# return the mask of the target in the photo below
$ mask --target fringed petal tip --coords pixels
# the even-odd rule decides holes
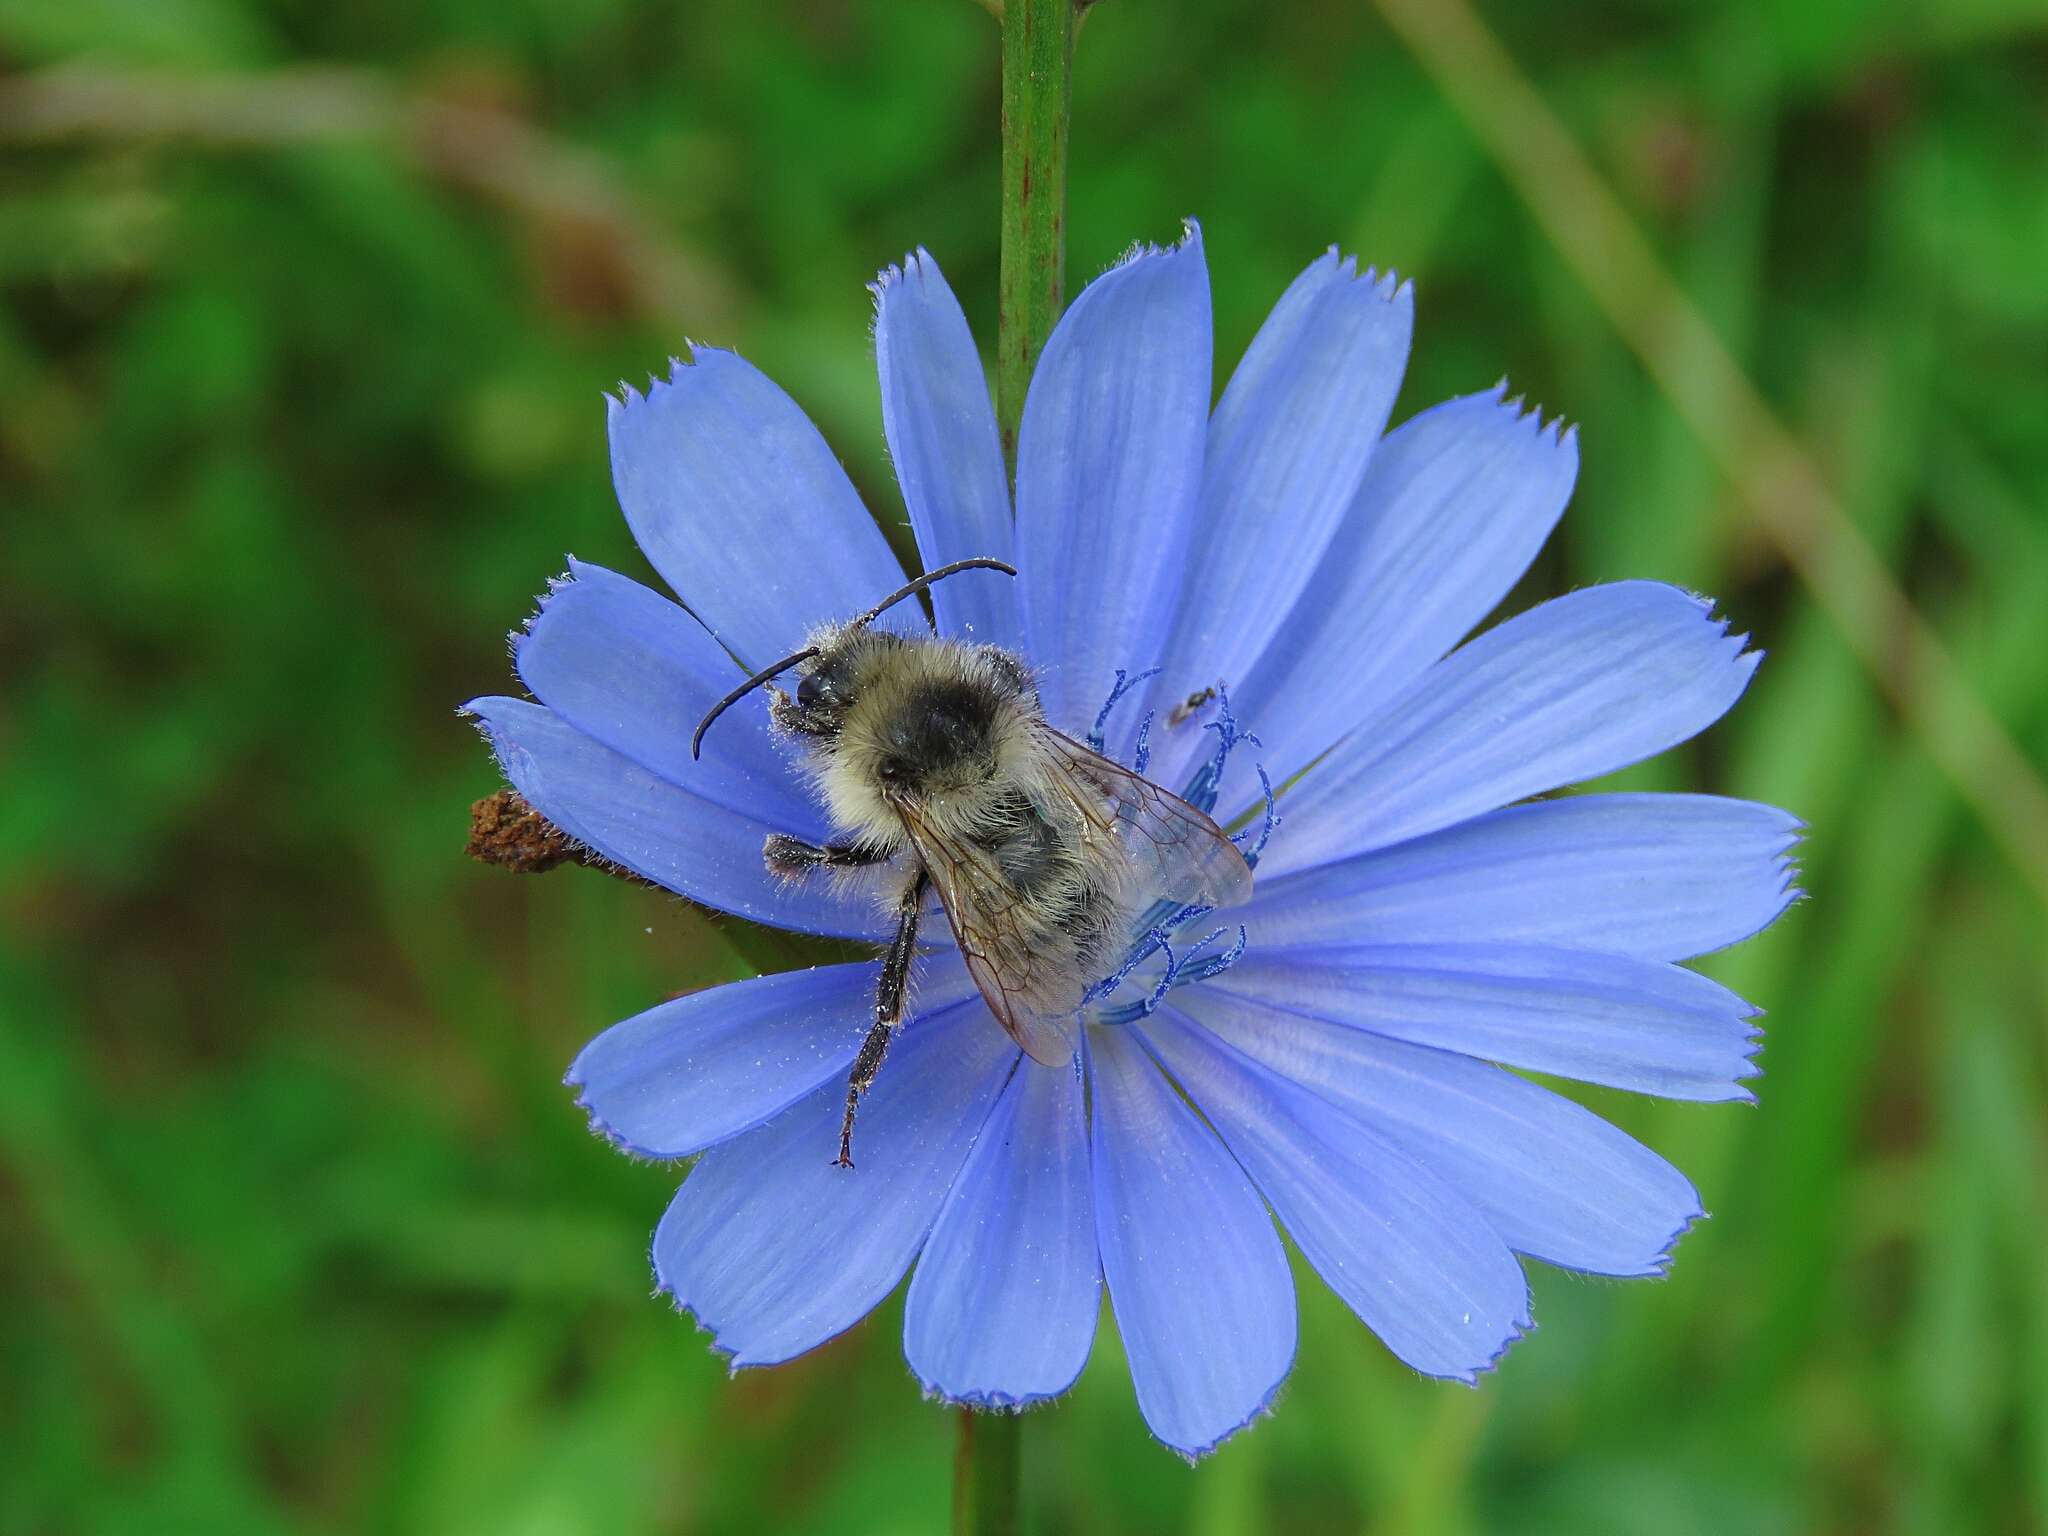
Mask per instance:
[[[1714,1104],[1727,1103],[1754,1105],[1758,1101],[1754,1091],[1743,1085],[1764,1075],[1758,1058],[1765,1042],[1764,1029],[1754,1021],[1761,1018],[1764,1011],[1728,989],[1715,986],[1730,1006],[1726,1017],[1739,1027],[1732,1042],[1732,1052],[1724,1057],[1719,1071],[1702,1071],[1698,1081],[1684,1093],[1623,1086],[1625,1091],[1635,1091],[1675,1100]],[[1699,982],[1712,980],[1689,970],[1683,973]]]
[[[595,1107],[576,1068],[580,1063],[571,1066],[563,1080],[564,1086],[578,1090],[572,1106],[584,1113],[590,1133],[633,1161],[652,1164],[685,1162],[708,1148],[698,1148],[680,1152],[654,1150],[635,1143],[623,1132],[605,1120]]]
[[[1361,267],[1358,256],[1344,252],[1340,246],[1333,242],[1313,266],[1332,265],[1341,278],[1368,286],[1382,302],[1391,303],[1400,300],[1413,305],[1413,283],[1391,268],[1383,270],[1371,265]]]
[[[1731,659],[1744,668],[1745,674],[1752,674],[1766,654],[1762,649],[1749,646],[1751,635],[1746,631],[1730,635],[1733,619],[1725,615],[1716,617],[1714,613],[1718,599],[1673,583],[1652,583],[1656,585],[1666,585],[1686,596],[1715,629],[1717,638],[1725,640]]]
[[[458,708],[458,716],[469,720],[492,752],[493,758],[508,781],[512,780],[516,748],[501,736],[493,718],[492,707],[507,704],[521,705],[528,702],[501,695],[487,695],[475,697]]]
[[[1690,1194],[1689,1208],[1679,1215],[1667,1235],[1660,1239],[1641,1262],[1632,1267],[1621,1266],[1592,1268],[1547,1257],[1535,1260],[1547,1268],[1590,1280],[1625,1281],[1657,1281],[1669,1278],[1678,1245],[1699,1224],[1712,1218],[1701,1203],[1697,1190],[1686,1180],[1685,1187]],[[1522,1336],[1518,1332],[1484,1369],[1496,1368],[1508,1348]],[[1535,1325],[1532,1320],[1522,1332],[1534,1331]]]
[[[867,286],[878,312],[890,290],[900,287],[913,280],[923,285],[931,270],[937,270],[937,263],[924,246],[918,246],[906,254],[899,264],[891,264],[883,267]]]
[[[1780,820],[1779,835],[1770,858],[1770,866],[1778,881],[1778,904],[1768,917],[1755,930],[1730,943],[1742,942],[1769,927],[1795,906],[1801,905],[1809,899],[1809,894],[1799,883],[1802,870],[1799,850],[1805,841],[1808,829],[1802,820],[1775,807],[1768,807]]]
[[[506,702],[526,702],[508,699],[504,696],[487,695],[474,698],[459,706],[456,711],[457,717],[469,723],[483,741],[501,775],[509,786],[516,787],[508,745],[502,742],[495,730],[489,712],[489,706]]]
[[[1254,1408],[1240,1421],[1219,1433],[1207,1442],[1196,1446],[1184,1446],[1161,1439],[1160,1443],[1191,1467],[1220,1449],[1223,1444],[1277,1410],[1278,1401],[1286,1386],[1295,1361],[1290,1356],[1287,1368]]]
[[[1713,600],[1701,598],[1702,613],[1716,629],[1717,638],[1731,665],[1741,673],[1743,692],[1764,658],[1764,651],[1750,646],[1751,634],[1746,631],[1731,633],[1733,621],[1725,615],[1716,617],[1712,614]]]
[[[1204,248],[1200,220],[1190,217],[1182,219],[1183,233],[1179,240],[1164,246],[1151,241],[1139,240],[1133,242],[1105,269],[1105,273],[1117,271],[1150,259],[1178,254],[1191,250],[1199,253]]]
[[[1804,821],[1786,812],[1781,812],[1785,826],[1785,835],[1777,857],[1777,867],[1782,872],[1785,883],[1782,889],[1787,907],[1808,900],[1808,893],[1797,883],[1802,872],[1800,850],[1807,838],[1808,828]]]
[[[1012,1394],[998,1391],[954,1393],[922,1376],[913,1368],[911,1372],[924,1400],[991,1414],[1021,1414],[1053,1404],[1071,1392],[1079,1377],[1079,1371],[1063,1386],[1048,1391]]]
[[[867,1321],[866,1313],[826,1337],[771,1357],[749,1357],[723,1342],[715,1329],[698,1315],[692,1304],[670,1289],[658,1284],[655,1296],[666,1295],[675,1311],[690,1320],[697,1332],[706,1337],[708,1349],[725,1363],[729,1379],[736,1379],[743,1371],[765,1369],[783,1365],[823,1347]]]
[[[1642,1271],[1638,1274],[1612,1278],[1660,1280],[1668,1278],[1678,1245],[1694,1227],[1711,1218],[1709,1213],[1695,1201],[1695,1209],[1680,1221]]]
[[[722,1342],[716,1328],[701,1317],[691,1302],[680,1293],[661,1273],[653,1246],[650,1242],[649,1261],[655,1275],[655,1284],[651,1295],[654,1300],[666,1299],[674,1312],[688,1320],[697,1332],[705,1338],[707,1348],[725,1363],[729,1379],[737,1377],[743,1370],[761,1368],[785,1363],[794,1355],[776,1359],[746,1359],[734,1348]]]
[[[561,573],[548,578],[545,590],[535,598],[532,611],[519,627],[507,633],[509,651],[516,666],[520,652],[552,604],[567,591],[594,574],[600,578],[609,577],[616,581],[624,580],[608,568],[583,561],[570,552],[565,555],[566,567]]]
[[[1763,1008],[1738,998],[1741,1008],[1737,1016],[1748,1024],[1743,1035],[1744,1043],[1739,1053],[1739,1064],[1731,1074],[1730,1091],[1723,1101],[1755,1107],[1759,1098],[1754,1090],[1744,1085],[1764,1076],[1764,1068],[1759,1058],[1765,1043],[1765,1031],[1761,1024],[1754,1022],[1766,1016]],[[1792,901],[1803,899],[1803,895],[1795,890],[1792,894]]]
[[[669,355],[667,376],[650,373],[645,389],[636,389],[628,380],[619,380],[615,391],[604,391],[608,419],[615,422],[618,417],[636,408],[655,403],[667,392],[690,381],[690,375],[699,368],[715,368],[723,363],[741,361],[735,349],[716,347],[685,337],[683,353]]]
[[[1731,1074],[1728,1094],[1718,1102],[1755,1106],[1758,1101],[1757,1092],[1745,1085],[1763,1076],[1763,1067],[1757,1059],[1763,1044],[1762,1031],[1752,1031],[1741,1053],[1740,1063]]]
[[[573,585],[590,567],[572,554],[566,555],[567,567],[562,573],[548,578],[546,589],[534,599],[533,611],[518,627],[507,632],[508,652],[516,667],[520,652],[533,633],[538,623],[549,607],[562,592]]]
[[[1541,403],[1529,401],[1522,393],[1509,394],[1511,384],[1504,374],[1489,390],[1482,392],[1482,397],[1489,397],[1512,415],[1516,425],[1526,427],[1533,436],[1547,438],[1552,446],[1569,450],[1576,467],[1578,427],[1561,413],[1546,418]]]
[[[1432,1379],[1454,1381],[1469,1387],[1478,1388],[1481,1378],[1497,1370],[1514,1346],[1537,1329],[1527,1289],[1525,1285],[1524,1302],[1519,1316],[1511,1321],[1509,1330],[1488,1358],[1463,1372],[1438,1375],[1422,1372],[1416,1373]]]
[[[650,1298],[657,1300],[666,1299],[674,1312],[688,1320],[699,1334],[705,1337],[708,1349],[726,1363],[729,1378],[736,1377],[742,1369],[780,1362],[751,1362],[738,1359],[736,1351],[722,1344],[715,1330],[698,1315],[687,1300],[662,1277],[650,1245],[649,1259],[655,1274],[655,1284]]]
[[[653,373],[649,374],[645,390],[639,389],[623,378],[617,381],[615,391],[604,391],[608,421],[615,422],[619,416],[644,404],[672,383],[679,371],[690,364],[684,356],[672,354],[669,358],[669,374],[666,380]],[[685,351],[694,354],[694,343],[685,339]]]
[[[467,720],[483,739],[502,775],[516,787],[514,769],[517,763],[516,748],[501,736],[492,717],[492,707],[504,704],[524,705],[530,702],[501,695],[486,695],[473,698],[457,708],[457,716]]]

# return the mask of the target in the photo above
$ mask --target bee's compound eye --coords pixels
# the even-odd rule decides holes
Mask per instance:
[[[824,702],[827,696],[827,689],[820,676],[814,673],[807,673],[799,680],[796,691],[796,701],[800,708],[811,709]]]

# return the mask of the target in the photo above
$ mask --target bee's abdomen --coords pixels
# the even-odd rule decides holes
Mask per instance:
[[[1066,840],[1021,794],[1005,800],[995,818],[1006,830],[988,846],[1012,892],[1021,897],[1042,899],[1073,880],[1075,861]]]
[[[1044,958],[1059,954],[1077,974],[1059,978],[1061,991],[1071,988],[1076,996],[1117,946],[1127,921],[1124,882],[1115,878],[1121,867],[1085,859],[1078,844],[1079,828],[1049,820],[1024,795],[1007,796],[989,820],[1001,830],[983,840],[1007,884],[1023,926],[1038,935],[1032,946]]]
[[[1125,930],[1129,914],[1122,889],[1091,881],[1082,883],[1063,916],[1060,929],[1072,946],[1075,959],[1082,973],[1079,979],[1085,984],[1098,980],[1127,936]]]

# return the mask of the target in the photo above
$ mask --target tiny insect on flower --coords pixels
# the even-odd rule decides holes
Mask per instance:
[[[1530,1325],[1523,1257],[1606,1276],[1660,1275],[1701,1204],[1686,1177],[1642,1144],[1513,1068],[1687,1100],[1748,1100],[1756,1010],[1679,962],[1749,937],[1792,903],[1793,818],[1768,806],[1698,794],[1550,793],[1662,752],[1713,724],[1740,696],[1759,659],[1697,597],[1653,581],[1591,586],[1466,638],[1521,577],[1564,509],[1577,471],[1577,437],[1495,389],[1450,400],[1385,431],[1410,343],[1412,290],[1329,252],[1283,294],[1212,410],[1208,273],[1195,228],[1174,248],[1138,250],[1083,290],[1048,341],[1026,399],[1012,496],[978,352],[936,264],[921,251],[876,283],[876,343],[887,441],[926,570],[932,617],[896,594],[906,579],[830,449],[789,397],[734,354],[709,348],[610,406],[613,479],[634,537],[683,602],[577,561],[514,646],[529,699],[471,703],[511,783],[567,836],[653,882],[738,918],[882,945],[884,958],[745,980],[660,1005],[597,1036],[568,1074],[597,1130],[638,1156],[697,1160],[654,1235],[657,1282],[740,1368],[789,1360],[853,1325],[910,1273],[904,1352],[930,1393],[981,1407],[1016,1407],[1066,1391],[1089,1355],[1105,1282],[1147,1424],[1172,1449],[1200,1456],[1267,1408],[1294,1360],[1296,1302],[1275,1219],[1318,1273],[1399,1358],[1423,1374],[1470,1381]]]

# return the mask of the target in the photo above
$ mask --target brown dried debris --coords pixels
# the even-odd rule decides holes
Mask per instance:
[[[509,786],[475,801],[471,808],[471,829],[465,852],[472,858],[522,874],[542,873],[567,862],[583,862],[586,856],[559,830]]]
[[[471,830],[465,851],[473,859],[521,874],[541,874],[566,863],[578,864],[648,888],[658,888],[645,879],[611,863],[577,843],[529,804],[519,793],[508,786],[478,800],[471,806]]]

